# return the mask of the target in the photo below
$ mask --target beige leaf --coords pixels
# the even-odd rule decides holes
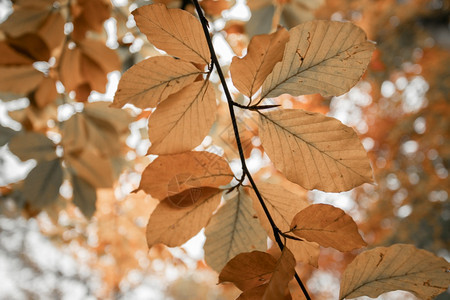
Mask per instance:
[[[290,230],[290,225],[293,218],[297,212],[307,207],[309,204],[304,195],[295,194],[287,190],[283,187],[279,185],[266,183],[258,183],[257,185],[264,202],[276,225],[282,232],[286,232]],[[318,267],[318,259],[320,251],[319,245],[313,242],[303,241],[287,240],[287,245],[294,255],[297,261],[310,264],[315,267]],[[252,190],[251,194],[253,201],[253,205],[262,226],[266,231],[270,238],[274,241],[273,230],[258,199]]]
[[[346,92],[357,83],[364,72],[370,60],[373,51],[375,47],[373,43],[367,41],[366,36],[363,30],[349,22],[342,22],[315,20],[298,25],[289,31],[290,37],[289,41],[286,45],[282,61],[275,66],[273,71],[263,83],[262,92],[262,98],[269,97],[276,97],[282,94],[287,93],[295,96],[318,93],[324,96],[337,96]]]
[[[112,187],[114,182],[112,165],[110,160],[99,155],[88,145],[81,154],[77,156],[73,155],[69,155],[65,156],[66,161],[75,174],[83,179],[93,186],[97,188],[105,188]]]
[[[276,63],[282,59],[284,48],[289,38],[289,34],[286,29],[280,28],[279,30],[271,34],[260,35],[253,37],[249,44],[247,55],[242,58],[234,57],[230,66],[230,72],[232,76],[233,83],[239,91],[250,98],[261,86],[267,76],[269,75]]]
[[[216,102],[214,90],[208,80],[195,82],[174,94],[161,103],[150,117],[148,125],[149,131],[149,138],[152,143],[147,154],[173,154],[188,151],[194,148],[200,144],[208,133],[216,118]]]
[[[259,130],[262,144],[267,154],[271,159],[276,167],[291,181],[300,185],[308,190],[317,189],[328,192],[340,192],[349,190],[367,182],[372,182],[372,172],[369,160],[365,151],[357,135],[353,129],[344,125],[338,120],[320,114],[298,110],[287,109],[260,114],[260,125]]]
[[[147,37],[150,42],[158,48],[165,51],[169,54],[186,60],[198,63],[209,64],[210,60],[210,55],[207,43],[200,23],[193,15],[186,11],[179,9],[167,9],[164,4],[152,4],[135,9],[132,13],[138,27]]]
[[[57,91],[56,86],[56,82],[53,78],[47,77],[45,77],[38,86],[34,94],[34,99],[37,106],[37,107],[42,108],[51,103],[55,100],[58,94]]]
[[[31,159],[36,159],[37,161],[48,160],[52,160],[57,158],[56,151],[55,152],[56,146],[50,139],[48,139],[45,135],[40,133],[31,132],[27,132],[13,136],[9,143],[9,149],[17,156],[23,161]]]
[[[5,92],[10,92],[16,94],[20,94],[24,95],[30,92],[36,88],[43,79],[43,74],[30,65],[30,66],[4,67],[0,67],[0,91]]]
[[[205,230],[206,240],[204,245],[205,259],[208,265],[219,273],[229,260],[238,254],[254,250],[266,250],[267,244],[267,236],[264,230],[261,226],[253,210],[251,200],[247,194],[241,190],[237,190],[232,196],[217,212],[211,219]]]
[[[0,24],[0,29],[10,36],[15,38],[29,32],[35,31],[43,22],[49,13],[49,9],[44,9],[40,7],[35,8],[33,7],[16,7],[13,12],[7,20]]]
[[[203,73],[192,64],[184,61],[178,60],[168,56],[156,56],[145,60],[133,66],[127,71],[123,75],[119,83],[118,89],[115,96],[113,106],[116,107],[121,107],[127,103],[130,103],[140,108],[155,107],[161,101],[165,99],[170,95],[180,90],[184,87],[194,82],[198,75]]]
[[[270,279],[274,270],[275,270],[277,264],[277,260],[271,255],[265,252],[257,251],[240,253],[229,261],[222,270],[219,275],[219,283],[231,282],[243,291],[267,283]]]
[[[366,251],[358,255],[347,267],[342,276],[339,300],[346,298],[350,299],[362,296],[368,296],[374,298],[383,293],[396,290],[403,290],[411,292],[421,299],[432,299],[447,289],[450,283],[450,265],[445,259],[438,257],[427,251],[415,248],[413,245],[401,244],[396,244],[389,247],[378,247],[374,249]]]
[[[108,73],[116,70],[120,70],[121,66],[120,60],[116,51],[111,49],[106,46],[104,42],[97,41],[92,39],[85,39],[79,43],[79,46],[84,55],[85,55],[91,59],[101,68],[104,73]]]
[[[197,200],[193,205],[185,207],[179,207],[174,205],[169,197],[160,202],[156,208],[152,213],[148,222],[146,235],[148,246],[151,247],[156,244],[162,243],[170,247],[180,246],[196,234],[206,225],[212,214],[219,204],[221,197],[221,189],[205,187],[201,189],[201,193],[197,195]],[[185,190],[183,193],[189,192]]]
[[[87,127],[86,122],[84,115],[80,113],[76,113],[70,118],[62,123],[62,129],[61,134],[62,136],[61,143],[64,149],[65,153],[69,154],[76,153],[81,153],[85,146],[88,141]]]
[[[131,116],[128,111],[119,109],[113,109],[108,106],[112,103],[111,102],[103,101],[96,101],[98,102],[87,103],[85,104],[83,113],[91,120],[109,123],[118,133],[127,133],[129,125],[134,120]]]
[[[82,54],[80,49],[77,47],[73,49],[67,48],[63,49],[60,60],[60,66],[59,64],[60,69],[59,76],[60,74],[60,79],[64,86],[66,91],[68,92],[76,89],[78,85],[82,83],[84,79],[81,73],[81,58]]]
[[[357,226],[353,219],[341,209],[328,204],[314,204],[297,213],[293,219],[291,225],[291,230],[298,236],[303,239],[310,241],[315,242],[324,247],[332,247],[340,251],[349,251],[363,247],[367,245],[359,234]]]
[[[77,206],[85,216],[88,219],[92,217],[95,211],[96,207],[96,199],[97,201],[96,189],[86,181],[80,177],[76,176],[72,176],[73,200],[72,199],[73,204]]]
[[[143,190],[154,198],[161,199],[172,196],[190,188],[201,187],[218,187],[228,184],[233,178],[233,173],[230,168],[228,162],[221,157],[212,153],[192,151],[173,155],[160,156],[147,166],[142,175],[141,181],[138,190]]]
[[[31,170],[24,182],[24,188],[23,193],[25,198],[30,205],[35,208],[42,208],[55,202],[58,198],[59,194],[59,190],[63,180],[63,171],[60,159],[59,158],[52,160],[39,162],[34,169]]]

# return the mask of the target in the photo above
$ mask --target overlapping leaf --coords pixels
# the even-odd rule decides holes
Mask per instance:
[[[36,88],[43,79],[43,74],[30,65],[30,66],[4,67],[0,67],[0,91],[5,92],[11,92],[11,93],[24,95],[30,92]]]
[[[277,62],[281,60],[286,42],[289,40],[289,34],[283,27],[277,31],[271,34],[260,35],[253,37],[249,44],[247,55],[242,58],[234,57],[230,66],[230,72],[232,76],[233,83],[238,90],[246,96],[251,97],[261,86],[265,79],[270,73]]]
[[[216,188],[203,187],[197,195],[197,201],[192,205],[183,207],[175,206],[170,196],[161,201],[151,215],[147,227],[147,234],[146,232],[148,246],[151,247],[158,243],[162,243],[170,247],[180,246],[196,234],[206,225],[212,214],[219,204],[222,191]],[[183,193],[190,192],[185,190]]]
[[[76,176],[72,176],[73,198],[73,202],[81,211],[87,218],[91,218],[95,212],[96,206],[97,195],[96,194],[96,189],[90,184],[86,181],[80,177]]]
[[[380,247],[366,251],[358,255],[347,267],[342,276],[340,294],[339,299],[349,298],[349,299],[361,296],[368,296],[374,298],[383,293],[396,290],[403,290],[411,292],[421,299],[431,299],[443,292],[447,289],[450,283],[450,265],[445,259],[438,257],[427,251],[415,248],[413,245],[399,244],[388,247]]]
[[[147,37],[150,42],[158,48],[165,51],[169,54],[183,59],[189,61],[205,64],[209,64],[210,60],[210,55],[207,43],[200,23],[193,15],[186,11],[178,9],[169,9],[163,4],[153,4],[139,8],[132,12],[138,27]]]
[[[208,265],[218,272],[224,267],[229,260],[238,254],[254,250],[265,250],[267,246],[267,236],[264,230],[261,226],[253,210],[251,200],[247,194],[240,189],[234,196],[225,203],[212,218],[205,230],[206,239],[204,247],[205,253],[205,259]]]
[[[228,163],[221,157],[213,153],[194,151],[172,155],[160,156],[147,166],[142,175],[141,181],[138,190],[142,190],[153,197],[159,199],[163,199],[169,196],[175,195],[185,190],[197,187],[218,187],[228,184],[233,178],[233,173],[230,168]]]
[[[55,159],[53,160],[43,161],[38,163],[35,168],[31,170],[24,182],[24,188],[23,193],[25,198],[30,205],[35,208],[42,208],[51,204],[56,201],[59,195],[59,190],[63,180],[63,171],[60,159]]]
[[[115,95],[113,107],[121,107],[127,103],[132,104],[140,108],[145,108],[154,107],[161,101],[165,99],[170,95],[180,90],[187,85],[191,84],[202,72],[191,63],[175,59],[168,56],[156,56],[145,60],[131,67],[128,71],[124,73],[119,83],[118,89]]]
[[[176,93],[172,95],[159,105],[155,111],[151,116],[148,123],[149,131],[149,138],[152,144],[147,154],[172,154],[179,153],[191,150],[200,144],[208,133],[216,118],[216,102],[214,90],[208,80],[195,82]]]
[[[257,299],[274,300],[285,299],[286,294],[289,281],[294,277],[296,262],[294,256],[286,246],[283,250],[279,259],[275,260],[270,254],[258,251],[254,251],[250,253],[243,253],[238,255],[227,263],[219,275],[219,283],[224,282],[232,282],[242,290],[245,290],[238,299]]]
[[[360,235],[356,224],[350,216],[345,213],[342,209],[326,204],[314,204],[297,213],[293,219],[291,225],[291,230],[298,236],[303,239],[317,243],[324,247],[332,247],[340,251],[349,251],[366,246],[366,244]]]
[[[11,151],[23,161],[31,159],[35,159],[39,161],[44,160],[54,160],[57,156],[55,151],[57,146],[49,139],[44,135],[39,133],[29,132],[25,132],[20,134],[16,135],[10,140],[9,147]]]
[[[328,192],[340,192],[349,190],[366,182],[372,182],[372,170],[365,150],[353,129],[344,125],[340,121],[320,114],[297,110],[286,109],[281,111],[275,111],[260,115],[260,135],[264,149],[275,165],[289,180],[298,184],[307,189],[317,189]]]
[[[291,222],[296,213],[307,207],[309,204],[306,199],[306,195],[302,196],[291,192],[279,185],[264,183],[258,183],[258,189],[270,214],[278,228],[283,232],[289,231]],[[319,247],[315,242],[304,241],[286,240],[287,245],[294,255],[297,261],[310,264],[315,267],[318,267]],[[272,228],[259,201],[254,193],[252,191],[253,206],[260,220],[261,224],[273,241],[275,241]]]
[[[290,30],[290,40],[286,45],[282,61],[275,66],[273,71],[263,83],[262,92],[262,97],[276,97],[282,94],[287,93],[295,96],[318,93],[324,96],[340,95],[346,92],[357,83],[364,72],[370,60],[372,52],[375,48],[373,43],[367,41],[363,30],[349,22],[341,22],[317,20],[304,23],[295,27]]]

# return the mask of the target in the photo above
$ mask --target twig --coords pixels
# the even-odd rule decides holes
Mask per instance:
[[[212,41],[208,29],[208,23],[197,0],[193,0],[197,12],[205,35],[210,52],[212,62],[216,67],[228,104],[229,111],[233,127],[235,137],[242,166],[243,173],[248,178],[255,193],[265,213],[272,228],[276,242],[281,250],[285,247],[280,237],[281,233],[280,229],[276,225],[251,175],[247,167],[238,129],[238,127],[234,110],[235,102],[233,101],[227,85],[213,46]],[[295,278],[307,300],[311,299],[306,289],[297,273],[295,273]]]

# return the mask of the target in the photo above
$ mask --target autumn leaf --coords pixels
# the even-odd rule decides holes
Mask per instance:
[[[172,196],[190,188],[201,187],[218,187],[228,184],[233,178],[233,174],[226,160],[215,154],[207,152],[201,152],[193,151],[172,155],[160,156],[147,166],[143,172],[140,184],[138,190],[142,190],[158,199],[163,199],[169,196]]]
[[[53,50],[61,45],[65,39],[64,28],[65,21],[63,17],[60,12],[56,11],[50,14],[46,19],[42,25],[37,32],[40,38],[44,41],[46,45],[49,50]]]
[[[308,190],[317,189],[328,192],[340,192],[349,190],[367,182],[372,182],[372,170],[365,150],[353,129],[344,125],[338,120],[316,113],[299,110],[287,109],[260,114],[260,137],[265,151],[279,170],[291,181],[300,185]]]
[[[285,188],[279,185],[267,183],[258,183],[258,189],[270,214],[278,228],[283,232],[286,232],[290,230],[290,225],[296,213],[307,207],[309,204],[306,199],[306,195],[300,195],[292,193]],[[319,245],[313,242],[305,241],[287,240],[286,244],[294,255],[297,261],[307,263],[315,267],[318,267],[318,259],[320,251]],[[253,206],[258,216],[260,222],[262,226],[266,231],[270,238],[274,241],[273,230],[259,201],[254,192],[253,191],[249,194],[252,196]]]
[[[342,209],[326,204],[314,204],[304,209],[296,214],[291,223],[291,231],[302,239],[317,243],[324,247],[332,247],[340,251],[349,251],[363,247],[367,245],[359,234],[357,226],[353,219],[345,213]]]
[[[246,252],[238,254],[228,262],[219,274],[219,283],[231,282],[243,291],[268,283],[277,264],[277,260],[271,255],[265,252],[257,251],[250,252]]]
[[[26,132],[13,136],[9,143],[9,149],[17,156],[23,161],[34,159],[38,161],[47,160],[53,160],[57,158],[56,151],[56,145],[49,139],[44,135],[39,133],[31,132]]]
[[[10,141],[10,139],[18,133],[18,132],[8,127],[3,127],[5,126],[0,125],[0,147],[3,146]]]
[[[60,70],[59,74],[60,80],[63,84],[67,92],[68,91],[75,90],[84,80],[81,73],[81,56],[82,54],[80,48],[76,47],[72,49],[67,47],[62,50],[62,52],[59,64]]]
[[[267,246],[267,236],[264,230],[259,223],[252,208],[252,202],[248,195],[243,191],[239,190],[223,205],[211,219],[205,230],[206,239],[204,247],[205,255],[205,260],[209,266],[218,272],[223,268],[230,259],[240,253],[255,250],[265,250]]]
[[[205,226],[214,211],[220,203],[221,195],[222,191],[216,188],[202,187],[197,195],[197,201],[192,205],[184,207],[175,206],[172,201],[170,196],[161,201],[151,215],[147,227],[146,233],[148,246],[151,247],[158,243],[162,243],[170,247],[180,246],[200,231],[201,228]],[[183,193],[189,192],[185,190]]]
[[[117,70],[121,69],[121,63],[119,58],[117,52],[109,48],[102,42],[97,40],[91,39],[86,39],[78,43],[78,44],[83,54],[91,59],[104,73],[108,73]]]
[[[60,159],[56,159],[52,160],[40,161],[29,173],[24,182],[24,186],[23,193],[25,198],[30,205],[35,208],[42,208],[55,202],[59,195],[59,190],[63,180],[63,171]]]
[[[296,262],[294,257],[287,247],[284,248],[279,259],[277,260],[267,253],[259,251],[255,251],[248,253],[242,253],[230,260],[220,273],[219,278],[219,283],[226,282],[231,282],[245,292],[237,299],[261,299],[272,300],[285,299],[288,284],[295,274],[295,268]]]
[[[370,60],[373,51],[375,47],[373,43],[367,41],[363,30],[349,22],[342,22],[315,20],[298,25],[289,31],[290,38],[285,48],[282,61],[275,66],[273,71],[263,83],[262,92],[262,98],[269,97],[276,97],[285,93],[296,96],[310,94],[319,93],[323,96],[337,96],[346,92],[357,83],[364,72]]]
[[[179,153],[191,150],[200,144],[208,133],[216,118],[216,100],[214,91],[209,81],[199,81],[191,84],[180,91],[172,95],[159,105],[149,118],[148,129],[149,127],[149,138],[152,144],[147,154],[158,154],[158,155]]]
[[[0,91],[13,93],[15,94],[24,95],[30,92],[35,89],[39,85],[43,78],[43,74],[30,65],[30,66],[4,67],[0,65]]]
[[[374,298],[383,293],[396,290],[403,290],[408,291],[422,299],[431,299],[443,292],[447,289],[450,283],[450,265],[445,259],[438,257],[427,251],[415,248],[413,245],[401,244],[396,244],[389,247],[378,247],[364,252],[358,255],[347,267],[342,276],[340,294],[339,299],[349,298],[349,299],[361,296],[368,296]]]
[[[158,48],[165,51],[169,54],[183,59],[189,61],[204,64],[209,64],[210,60],[210,55],[208,47],[200,22],[191,14],[186,11],[178,9],[167,9],[164,4],[152,4],[141,7],[132,12],[138,27],[147,37],[150,42]]]
[[[114,100],[113,107],[121,107],[127,103],[135,105],[136,107],[143,108],[155,107],[160,102],[165,99],[170,95],[180,90],[184,87],[192,83],[199,75],[203,73],[192,64],[184,61],[178,60],[168,56],[155,56],[147,59],[133,66],[126,72],[122,76]]]
[[[17,51],[4,41],[0,41],[0,65],[12,66],[13,65],[29,65],[33,63],[33,59]]]
[[[96,199],[97,201],[96,189],[90,184],[86,181],[80,177],[76,176],[72,176],[73,198],[73,202],[81,211],[88,219],[92,217],[95,211],[96,207]]]
[[[76,113],[61,124],[61,134],[62,136],[61,143],[64,149],[67,154],[77,153],[81,153],[85,146],[88,141],[88,137],[86,125],[86,121],[84,115],[80,113]]]
[[[112,187],[114,182],[112,165],[109,159],[101,156],[94,151],[93,152],[92,146],[87,146],[79,155],[71,154],[65,156],[65,159],[69,167],[76,175],[82,178],[86,181],[93,186],[97,188],[107,188]]]
[[[111,104],[109,101],[96,101],[98,102],[87,103],[85,104],[83,113],[87,116],[88,119],[94,122],[106,123],[110,125],[118,134],[128,133],[130,124],[134,119],[127,110],[123,110],[113,109],[108,106]]]
[[[259,89],[266,78],[271,72],[276,63],[282,59],[284,48],[289,38],[289,34],[286,29],[280,28],[279,30],[271,34],[260,35],[253,37],[249,44],[247,55],[242,58],[234,57],[230,66],[231,77],[236,88],[242,93],[250,98],[254,95],[255,92]]]
[[[51,7],[47,7],[46,9],[42,7],[16,7],[10,17],[0,24],[0,29],[7,34],[12,37],[17,37],[29,32],[35,31],[43,22],[48,15]]]
[[[56,82],[53,78],[47,77],[45,77],[41,82],[35,91],[33,97],[37,107],[42,108],[51,103],[55,100],[58,94],[56,87]]]

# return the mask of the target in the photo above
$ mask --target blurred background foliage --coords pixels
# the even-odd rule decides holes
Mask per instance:
[[[121,73],[143,58],[160,54],[135,27],[130,11],[151,1],[99,0],[1,0],[0,6],[0,200],[0,299],[90,299],[234,299],[239,293],[230,286],[216,286],[216,274],[203,263],[201,245],[205,239],[200,235],[180,248],[154,247],[148,251],[145,239],[145,224],[157,201],[144,193],[130,194],[137,186],[143,168],[154,158],[144,156],[150,144],[147,137],[146,118],[152,113],[129,106],[123,110],[109,109]],[[287,108],[298,108],[330,114],[356,129],[372,161],[377,185],[365,185],[350,192],[338,194],[315,192],[304,193],[312,202],[332,204],[343,208],[354,217],[370,247],[395,243],[410,243],[449,259],[449,183],[448,172],[450,160],[449,124],[450,64],[449,1],[441,0],[247,0],[202,0],[201,4],[206,13],[222,65],[227,69],[233,55],[243,55],[251,37],[274,30],[279,23],[288,28],[311,19],[327,19],[353,22],[363,28],[369,39],[377,42],[377,49],[362,81],[346,95],[326,99],[317,95],[294,97],[284,95],[272,100]],[[316,300],[337,298],[339,274],[353,258],[355,253],[342,254],[332,249],[322,249],[318,270],[306,265],[297,268]],[[252,169],[260,179],[279,175],[262,154],[255,122],[250,115],[241,114],[239,122],[247,157],[257,163]],[[226,108],[223,103],[218,107],[221,113],[210,135],[199,147],[225,155],[232,163],[237,157]],[[189,1],[160,0],[165,5],[195,12]],[[406,293],[392,293],[388,299],[414,298]],[[242,97],[234,90],[237,101]]]

